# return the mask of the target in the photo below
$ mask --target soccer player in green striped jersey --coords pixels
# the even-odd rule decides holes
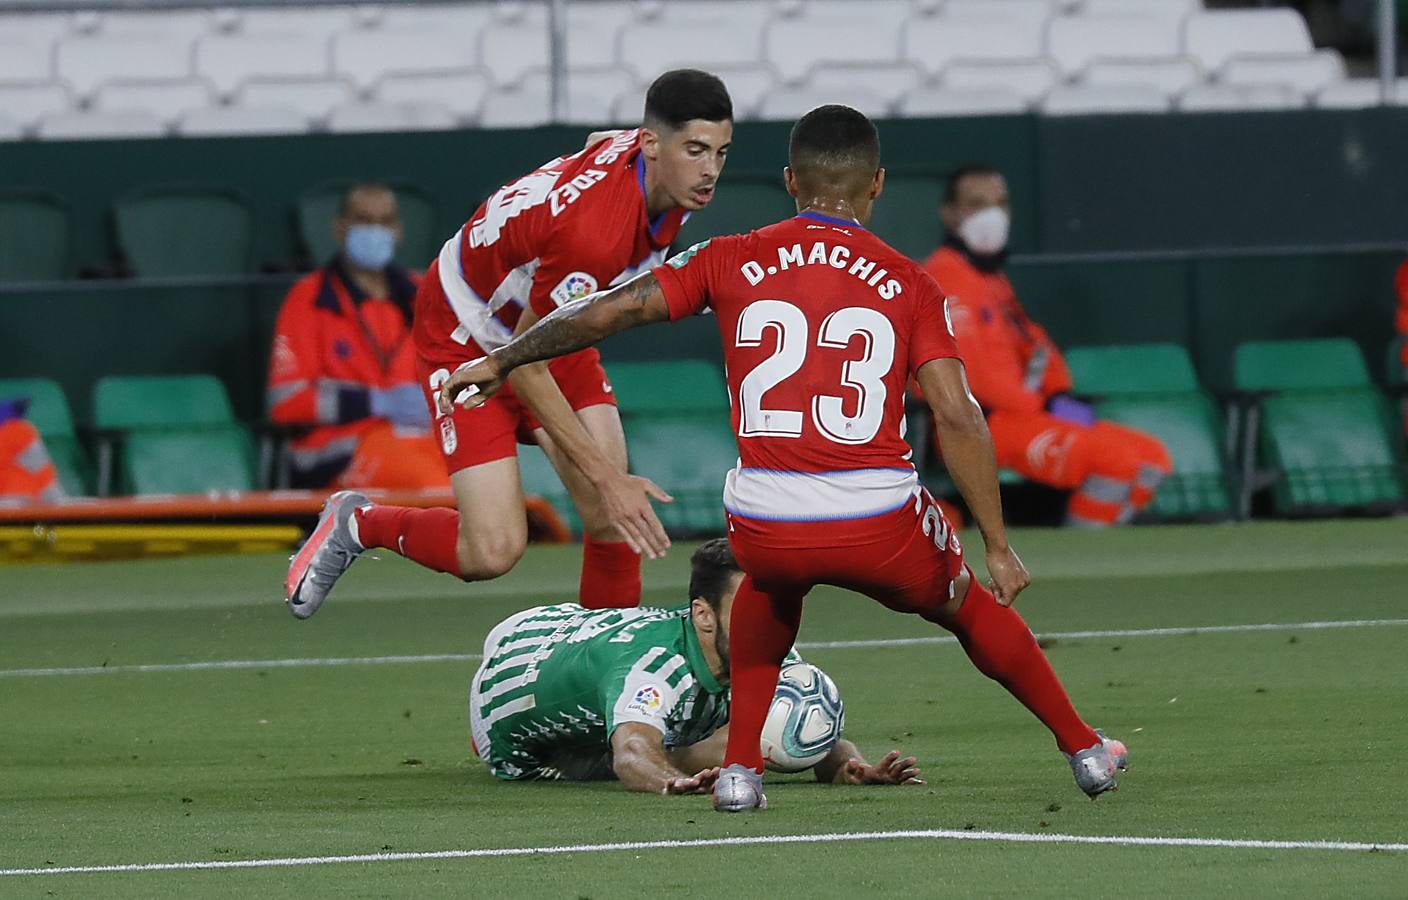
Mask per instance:
[[[709,792],[723,759],[728,724],[728,621],[733,598],[742,576],[724,538],[702,544],[693,557],[688,607],[588,610],[574,603],[537,607],[515,615],[496,626],[485,641],[483,662],[472,681],[470,715],[475,750],[497,777],[507,780],[542,779],[619,779],[628,789],[665,794]],[[843,738],[814,769],[819,782],[849,784],[921,784],[915,759],[893,751],[875,765],[867,763],[853,743]]]

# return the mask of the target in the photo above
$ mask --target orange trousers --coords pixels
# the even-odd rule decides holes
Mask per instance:
[[[21,419],[12,419],[0,423],[0,503],[15,502],[56,502],[64,498],[64,493],[57,479],[57,474],[38,432],[30,423]]]
[[[1101,527],[1128,522],[1153,499],[1158,486],[1173,466],[1164,443],[1150,435],[1112,422],[1100,421],[1086,427],[1043,413],[1015,413],[1000,411],[990,414],[988,424],[993,437],[998,464],[1036,482],[1072,491],[1067,508],[1067,523],[1074,526]]]
[[[439,447],[430,433],[399,433],[389,424],[381,424],[363,433],[351,461],[336,481],[338,488],[422,489],[448,487],[450,483]]]

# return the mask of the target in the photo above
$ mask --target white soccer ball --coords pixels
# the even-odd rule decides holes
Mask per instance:
[[[838,689],[829,677],[818,668],[804,662],[796,662],[783,666],[775,695],[764,723],[761,738],[761,751],[768,769],[779,772],[797,772],[807,769],[825,758],[840,737],[844,726],[844,709]]]

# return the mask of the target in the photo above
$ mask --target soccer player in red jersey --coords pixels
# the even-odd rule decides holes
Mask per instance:
[[[288,606],[299,619],[312,615],[359,553],[368,548],[386,548],[429,567],[471,581],[495,578],[512,568],[525,550],[527,531],[516,444],[535,440],[556,468],[582,517],[586,536],[579,599],[585,607],[636,606],[640,596],[640,555],[661,556],[670,543],[648,500],[670,498],[649,480],[627,475],[626,444],[612,388],[595,349],[586,349],[543,365],[523,367],[493,401],[473,409],[437,412],[434,397],[457,364],[492,351],[559,306],[627,280],[661,262],[689,212],[704,207],[711,199],[732,139],[732,105],[726,88],[715,75],[688,69],[669,71],[655,80],[647,94],[642,128],[595,134],[583,151],[554,160],[494,193],[447,243],[427,271],[415,301],[413,335],[421,383],[436,419],[432,425],[449,469],[459,511],[374,505],[363,495],[345,491],[331,496],[311,537],[292,561],[285,583]]]
[[[714,786],[715,808],[733,812],[765,807],[758,740],[783,658],[797,636],[804,595],[817,583],[863,592],[893,610],[913,613],[952,631],[978,669],[1004,686],[1051,730],[1083,790],[1092,797],[1116,787],[1115,770],[1126,765],[1126,749],[1083,722],[1022,618],[1010,607],[1030,577],[1006,539],[990,433],[968,387],[939,286],[920,268],[864,229],[884,180],[875,128],[863,114],[844,106],[822,106],[805,115],[793,128],[785,180],[799,211],[796,217],[748,234],[703,241],[648,274],[608,292],[567,305],[482,361],[459,368],[442,389],[440,405],[480,403],[518,365],[577,350],[629,326],[684,317],[712,307],[723,339],[740,461],[724,483],[730,543],[746,577],[737,594],[730,624],[732,707],[725,769]],[[937,421],[945,462],[983,534],[990,585],[982,584],[964,564],[959,539],[919,481],[902,434],[905,385],[915,375]]]

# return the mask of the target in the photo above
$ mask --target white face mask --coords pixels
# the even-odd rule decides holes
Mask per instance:
[[[1010,217],[1007,211],[997,206],[991,206],[971,215],[961,223],[957,230],[959,236],[975,254],[994,255],[1001,252],[1007,245],[1010,227]]]

